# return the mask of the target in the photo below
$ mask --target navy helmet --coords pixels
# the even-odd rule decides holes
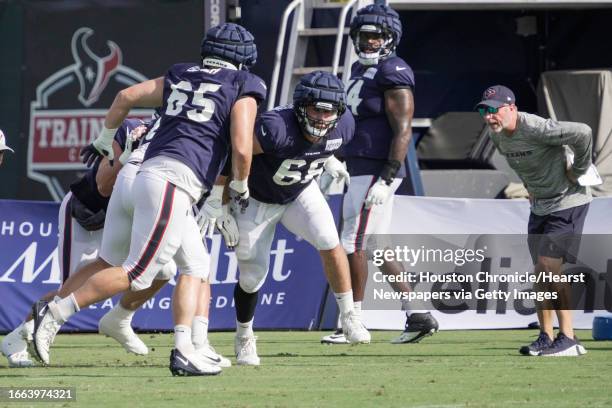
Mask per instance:
[[[346,109],[346,96],[343,83],[336,76],[329,72],[319,71],[315,71],[301,77],[300,81],[295,88],[293,95],[293,101],[294,111],[303,130],[310,135],[318,138],[323,137],[330,131],[336,127],[339,119]],[[310,117],[307,113],[307,106],[312,106],[318,110],[332,112],[331,119],[323,120]]]
[[[360,62],[364,65],[376,65],[380,60],[392,54],[395,50],[400,41],[402,34],[402,24],[397,12],[386,5],[374,4],[359,9],[351,22],[350,29],[350,35],[356,52],[359,57]],[[368,43],[361,38],[359,33],[369,33],[382,34],[384,42],[381,47],[373,52],[365,52],[364,47]]]
[[[224,23],[208,30],[202,41],[201,48],[201,55],[204,60],[205,65],[209,65],[227,68],[227,62],[239,69],[246,69],[255,64],[257,57],[257,51],[253,35],[243,27],[237,24],[231,23]]]

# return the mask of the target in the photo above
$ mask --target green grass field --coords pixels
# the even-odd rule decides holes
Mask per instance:
[[[444,331],[415,345],[393,345],[388,343],[396,332],[373,332],[373,344],[357,346],[326,346],[319,343],[321,332],[259,332],[258,349],[263,364],[259,367],[230,367],[217,377],[172,377],[168,369],[168,360],[172,339],[170,334],[142,334],[152,353],[145,357],[130,356],[112,340],[99,335],[59,335],[52,350],[52,366],[44,368],[9,369],[4,358],[0,364],[0,386],[77,387],[77,402],[59,406],[149,407],[158,406],[256,407],[488,407],[530,406],[541,407],[612,407],[612,393],[609,388],[612,375],[612,343],[591,341],[589,331],[578,332],[589,353],[581,358],[542,358],[521,356],[516,352],[520,345],[535,338],[535,331]],[[233,333],[211,333],[210,339],[220,353],[230,357],[233,349]],[[0,406],[25,406],[29,404],[0,402]],[[51,403],[30,403],[30,406],[58,406]]]

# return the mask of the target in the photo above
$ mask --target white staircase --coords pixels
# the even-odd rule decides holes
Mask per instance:
[[[356,58],[348,35],[349,31],[346,25],[348,14],[372,2],[371,0],[355,0],[341,1],[319,0],[294,0],[287,7],[282,17],[268,99],[268,110],[275,106],[288,104],[292,91],[300,76],[316,70],[330,71],[336,74],[341,73],[343,81],[347,83],[350,73],[350,67]],[[330,61],[330,65],[320,66],[305,66],[308,47],[310,40],[318,37],[326,37],[335,42],[333,59]],[[340,9],[339,19],[336,27],[312,28],[312,20],[314,9],[331,9]],[[293,16],[289,33],[288,44],[285,51],[285,39],[289,23],[289,16]],[[340,65],[341,50],[345,39],[346,45],[342,65]],[[282,77],[279,73],[284,62]],[[281,93],[277,99],[278,88]]]

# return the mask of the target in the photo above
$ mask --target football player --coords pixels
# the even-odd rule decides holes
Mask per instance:
[[[398,14],[388,6],[375,4],[360,9],[351,22],[350,35],[359,60],[352,65],[350,80],[347,92],[347,105],[355,117],[356,127],[355,138],[345,147],[343,152],[352,181],[344,197],[341,239],[349,260],[356,313],[360,313],[367,280],[366,236],[386,234],[391,221],[394,194],[406,173],[404,162],[411,137],[411,122],[414,111],[413,91],[414,85],[413,71],[407,63],[394,53],[402,34],[402,25]],[[411,310],[408,301],[401,304],[407,315],[406,329],[393,343],[403,343],[416,342],[438,330],[438,323],[428,311]],[[333,344],[348,342],[345,336],[341,330],[323,338],[321,342]],[[383,273],[396,275],[402,271],[400,264],[388,262],[380,266]],[[403,290],[409,288],[393,288]]]
[[[132,153],[132,147],[138,143],[138,138],[133,137],[139,128],[144,128],[143,122],[135,119],[126,119],[114,135],[113,148],[119,158],[119,164],[111,168],[106,160],[98,161],[87,171],[85,175],[71,185],[70,190],[61,203],[59,213],[59,234],[58,247],[62,284],[59,290],[47,293],[43,298],[47,300],[68,295],[97,271],[92,263],[96,257],[101,243],[110,195],[118,173]],[[135,310],[146,301],[145,293],[125,294],[119,304],[102,319],[106,324],[99,329],[105,334],[116,333],[113,337],[119,341],[127,351],[137,354],[147,354],[148,350],[146,346],[136,335],[131,328],[131,320]],[[32,337],[35,322],[29,317],[2,340],[2,352],[8,359],[10,367],[24,367],[33,365],[27,350],[27,339]],[[153,296],[172,276],[172,269],[164,269],[158,278],[164,281],[156,281],[147,294]]]
[[[157,119],[152,125],[136,150],[130,155],[124,168],[120,171],[108,206],[107,221],[108,226],[103,236],[98,262],[98,271],[111,266],[120,266],[128,256],[135,204],[135,197],[133,193],[135,178],[150,142],[154,137],[161,122]],[[131,338],[127,336],[125,324],[117,324],[116,320],[122,317],[126,310],[134,310],[154,295],[153,288],[163,285],[176,274],[176,263],[171,259],[162,269],[149,289],[135,292],[129,292],[123,297],[128,299],[138,296],[131,304],[123,301],[129,308],[119,304],[115,309],[120,308],[113,313],[109,313],[102,318],[99,325],[100,332],[114,338],[126,347],[136,341],[137,337],[126,344],[126,340]],[[202,281],[197,308],[192,325],[192,340],[195,348],[212,364],[228,368],[231,364],[229,360],[217,354],[207,339],[208,317],[208,305],[210,301],[210,284],[206,281]],[[220,225],[219,229],[230,247],[237,238],[237,229],[232,217],[233,224],[235,231],[228,231],[227,224],[220,216],[215,223]],[[209,213],[208,206],[204,206],[199,213],[200,217]],[[179,276],[179,285],[183,278]],[[120,327],[121,332],[113,328]],[[206,202],[212,201],[210,196]],[[199,250],[196,246],[192,250]]]
[[[193,346],[191,332],[201,281],[208,278],[209,256],[190,208],[212,187],[226,160],[231,145],[233,180],[228,184],[234,191],[237,204],[244,209],[248,203],[249,192],[247,183],[252,153],[252,135],[257,106],[265,97],[265,82],[245,69],[255,62],[257,53],[253,37],[247,30],[237,24],[227,23],[212,28],[206,34],[201,47],[202,62],[198,64],[176,64],[164,76],[135,85],[119,92],[105,118],[105,125],[99,137],[83,151],[85,160],[102,153],[112,162],[114,156],[109,135],[134,106],[163,107],[160,124],[146,151],[143,162],[135,179],[133,193],[136,198],[131,233],[129,256],[120,266],[107,268],[93,276],[77,290],[61,300],[35,306],[35,325],[33,347],[37,357],[47,365],[49,361],[49,349],[60,326],[79,309],[126,290],[140,290],[148,288],[159,270],[173,258],[182,274],[173,294],[174,337],[175,345],[170,357],[170,369],[173,375],[214,375],[220,373],[221,367],[209,363]]]
[[[354,130],[354,120],[346,108],[344,86],[337,77],[327,72],[316,71],[302,77],[293,94],[293,106],[280,107],[262,114],[256,123],[251,174],[248,182],[252,200],[244,213],[240,211],[232,204],[240,235],[236,253],[240,272],[234,295],[237,319],[237,330],[235,340],[236,363],[240,365],[260,365],[260,359],[257,354],[253,323],[258,294],[268,272],[271,245],[277,223],[282,223],[288,230],[305,239],[319,251],[327,278],[336,297],[348,340],[352,343],[369,343],[370,335],[354,313],[349,271],[346,255],[340,243],[332,213],[314,179],[325,169],[338,178],[348,178],[348,174],[341,163],[334,157],[334,152],[352,139]]]
[[[75,220],[69,221],[66,217],[72,217],[70,210],[71,192],[66,196],[61,206],[59,229],[60,265],[66,279],[59,290],[46,294],[43,299],[51,299],[55,296],[64,297],[77,289],[90,276],[110,265],[95,258],[99,251],[101,259],[123,260],[127,257],[131,220],[125,219],[133,214],[133,181],[141,163],[145,152],[158,124],[159,115],[155,114],[147,124],[127,118],[115,135],[114,150],[120,156],[119,165],[110,166],[106,158],[95,165],[83,179],[89,179],[89,184],[80,180],[72,186],[80,196],[88,197],[88,203],[99,203],[106,214],[103,225],[94,231],[88,231]],[[136,292],[126,292],[117,305],[102,317],[99,323],[99,331],[120,343],[126,351],[140,355],[148,355],[148,347],[132,330],[131,321],[137,309],[158,292],[176,273],[176,264],[171,261],[161,269],[150,288]],[[207,339],[210,286],[209,282],[202,282],[198,305],[192,328],[192,338],[194,345],[211,363],[226,367],[231,366],[231,362],[217,353]],[[27,340],[32,338],[34,322],[29,315],[26,321],[2,339],[2,351],[9,361],[9,367],[26,367],[34,365],[27,350]],[[225,212],[213,219],[212,224],[218,226],[228,246],[236,245],[238,232],[233,218]],[[198,213],[199,218],[214,212],[204,206]],[[101,241],[106,243],[104,252],[100,251]],[[205,203],[214,202],[214,194]],[[113,193],[110,200],[106,196],[112,189]],[[143,137],[152,128],[151,135]],[[100,238],[106,224],[106,233]],[[131,139],[126,143],[126,133]],[[214,232],[209,227],[209,236]],[[133,152],[132,146],[139,146]],[[101,252],[108,254],[102,257]]]

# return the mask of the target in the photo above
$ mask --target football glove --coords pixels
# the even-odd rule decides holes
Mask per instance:
[[[212,237],[217,219],[223,216],[222,203],[223,186],[219,185],[215,185],[211,191],[211,195],[209,196],[201,207],[196,217],[196,219],[202,238],[210,238]]]
[[[330,190],[332,184],[334,180],[333,176],[327,172],[323,172],[320,177],[319,180],[319,187],[324,196],[326,200],[329,198]]]
[[[333,154],[329,159],[326,160],[323,167],[324,167],[325,172],[329,173],[333,178],[335,180],[339,182],[344,181],[346,185],[350,185],[350,176],[343,163],[336,158]]]
[[[113,165],[114,154],[113,145],[114,136],[117,130],[118,129],[108,129],[104,126],[98,138],[89,145],[83,148],[80,153],[83,163],[90,167],[103,156],[108,158],[111,166]]]
[[[229,187],[233,192],[232,197],[238,206],[241,213],[245,213],[247,206],[248,208],[250,194],[249,193],[248,182],[248,178],[243,180],[233,180],[229,183]]]
[[[365,200],[365,208],[370,208],[374,205],[380,205],[384,203],[389,197],[391,193],[391,186],[386,183],[383,179],[379,178],[373,186],[369,190]]]
[[[237,246],[239,239],[239,232],[237,224],[235,219],[230,213],[228,205],[223,205],[222,210],[222,215],[216,219],[216,225],[221,234],[223,235],[226,245],[229,249],[233,249]]]
[[[125,165],[128,161],[128,160],[131,155],[133,147],[133,142],[134,140],[132,135],[132,131],[129,135],[127,135],[124,149],[118,160],[123,165]]]

